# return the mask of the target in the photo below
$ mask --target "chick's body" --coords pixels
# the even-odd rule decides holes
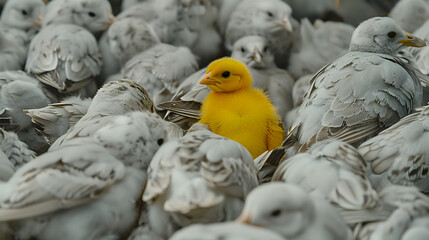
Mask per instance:
[[[200,122],[209,126],[212,131],[217,134],[228,138],[238,142],[248,149],[254,159],[266,150],[270,150],[280,146],[284,136],[284,131],[280,124],[281,120],[270,100],[260,89],[250,88],[252,79],[245,65],[235,60],[228,58],[222,58],[211,63],[207,69],[205,78],[199,82],[202,84],[206,84],[212,91],[205,100],[202,105]]]

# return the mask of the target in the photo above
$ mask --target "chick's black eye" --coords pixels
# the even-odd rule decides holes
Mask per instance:
[[[269,17],[273,17],[274,14],[272,12],[268,11],[267,14]]]
[[[396,32],[392,31],[390,32],[386,35],[390,38],[395,38],[396,34]]]
[[[268,46],[266,46],[263,48],[263,52],[267,52],[268,50]]]
[[[245,53],[243,52],[245,52],[245,48],[243,47],[241,47],[241,52]]]
[[[88,15],[91,17],[95,17],[97,15],[93,12],[89,12]]]
[[[164,139],[161,138],[157,140],[158,145],[162,145],[164,143]]]
[[[230,72],[228,71],[226,71],[222,73],[222,77],[224,78],[228,78],[230,76]]]
[[[276,209],[278,210],[275,210],[271,212],[271,216],[276,217],[277,217],[281,214],[281,210],[280,209]]]
[[[22,15],[26,15],[25,16],[29,13],[25,10],[21,10]]]

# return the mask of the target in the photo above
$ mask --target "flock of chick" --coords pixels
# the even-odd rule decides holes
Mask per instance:
[[[429,51],[425,44],[429,39],[429,3],[424,0],[109,0],[1,0],[0,24],[0,239],[80,240],[243,239],[334,239],[427,239],[429,234],[429,164]]]

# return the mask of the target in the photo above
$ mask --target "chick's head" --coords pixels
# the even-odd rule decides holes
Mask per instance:
[[[350,44],[349,51],[357,51],[379,53],[395,55],[404,47],[422,47],[426,46],[425,41],[405,31],[392,19],[388,17],[373,17],[363,22],[357,27],[353,33]]]
[[[252,79],[250,74],[245,64],[231,58],[222,58],[212,62],[207,68],[205,76],[201,79],[199,83],[205,85],[215,92],[232,92],[237,91],[243,89],[249,89],[252,83]]]

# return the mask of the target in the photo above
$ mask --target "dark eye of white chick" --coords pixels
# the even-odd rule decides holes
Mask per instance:
[[[268,50],[268,46],[266,46],[263,48],[263,52],[267,52]]]
[[[93,12],[89,12],[88,15],[91,17],[95,17],[97,15]]]
[[[267,15],[270,17],[273,17],[274,15],[271,11],[267,11]]]
[[[271,212],[271,216],[276,217],[280,216],[282,211],[279,209],[277,209]]]
[[[246,52],[246,49],[243,47],[241,47],[241,52],[244,53]]]
[[[387,35],[388,37],[392,39],[396,37],[396,32],[392,31],[390,31]]]

